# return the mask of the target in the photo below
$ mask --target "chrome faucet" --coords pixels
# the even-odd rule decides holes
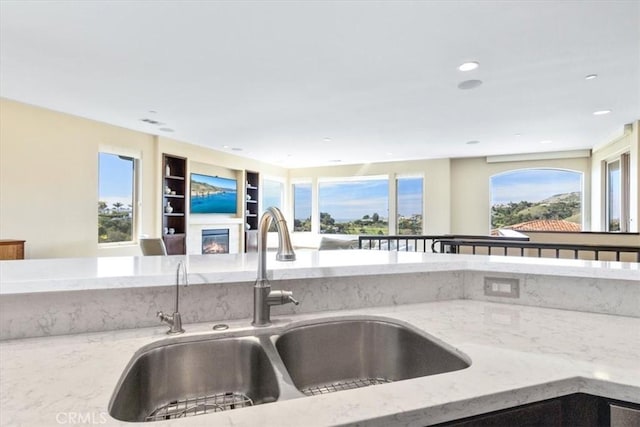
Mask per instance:
[[[171,326],[167,334],[178,334],[186,332],[182,327],[181,316],[179,312],[179,295],[180,275],[182,271],[185,286],[189,286],[187,271],[183,261],[180,261],[177,266],[176,277],[176,287],[175,310],[171,315],[164,314],[162,311],[158,311],[157,314],[161,321]]]
[[[290,239],[290,237],[285,218],[279,209],[274,207],[269,207],[262,216],[259,223],[258,232],[258,264],[257,279],[254,286],[254,313],[252,325],[257,326],[266,326],[271,324],[270,317],[270,307],[273,305],[281,305],[289,303],[300,304],[293,297],[292,291],[271,290],[271,286],[267,278],[267,265],[266,261],[267,251],[267,233],[272,221],[275,220],[278,236],[278,250],[276,256],[276,260],[281,261],[294,261],[296,258]]]

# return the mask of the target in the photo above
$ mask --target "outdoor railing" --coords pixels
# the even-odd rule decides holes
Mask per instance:
[[[487,248],[487,255],[501,254],[495,252],[502,252],[501,255],[514,255],[513,251],[509,251],[509,249],[516,249],[516,256],[527,256],[548,257],[550,252],[553,258],[561,258],[563,254],[569,253],[575,259],[585,259],[580,257],[581,253],[590,253],[594,260],[600,260],[602,253],[608,253],[615,254],[615,261],[621,261],[621,254],[635,254],[635,262],[640,262],[640,247],[630,246],[621,246],[578,244],[548,243],[510,241],[490,241],[455,239],[441,239],[434,242],[442,249],[438,252],[447,253],[460,253],[461,249],[465,247],[471,248],[471,254],[477,254],[477,248]],[[501,249],[501,251],[496,251],[496,249]]]
[[[367,236],[359,236],[359,249],[393,250],[423,252],[446,253],[462,253],[465,248],[472,254],[478,254],[478,248],[483,248],[484,255],[497,255],[547,257],[560,258],[589,259],[600,260],[603,253],[615,255],[615,261],[621,261],[621,254],[629,254],[628,262],[634,257],[636,262],[640,262],[640,246],[624,246],[579,244],[549,243],[530,242],[527,237],[519,238],[496,236],[448,235],[413,235],[409,236],[397,235],[391,235]],[[585,254],[590,254],[592,258],[581,257]]]
[[[418,252],[443,252],[435,249],[435,244],[442,239],[475,239],[505,241],[505,240],[514,241],[528,241],[529,237],[524,236],[520,237],[485,236],[473,235],[454,235],[449,234],[445,235],[363,235],[359,236],[358,244],[360,249],[392,250]]]

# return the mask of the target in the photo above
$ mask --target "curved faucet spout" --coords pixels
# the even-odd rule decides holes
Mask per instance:
[[[275,207],[269,207],[262,216],[259,223],[258,234],[258,251],[259,255],[258,264],[258,281],[267,281],[267,275],[266,259],[267,251],[267,234],[273,219],[275,222],[278,234],[278,250],[276,256],[276,260],[281,261],[294,261],[296,257],[290,237],[286,221],[281,211]]]
[[[283,291],[272,291],[269,283],[267,279],[267,233],[272,221],[275,221],[279,239],[278,250],[276,256],[276,260],[281,261],[294,261],[296,257],[291,241],[285,218],[279,209],[274,207],[269,207],[262,216],[259,223],[258,238],[258,266],[257,279],[254,288],[254,316],[252,324],[255,326],[266,326],[271,324],[270,317],[270,309],[271,305],[278,305],[290,303],[299,304],[293,297],[291,292]]]

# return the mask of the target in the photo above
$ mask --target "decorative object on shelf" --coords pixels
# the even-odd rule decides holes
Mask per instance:
[[[171,194],[172,191],[169,186],[166,186],[165,189],[165,194]]]
[[[171,176],[171,170],[169,164],[167,164],[165,168],[166,177],[167,176]]]
[[[252,199],[250,194],[247,194],[246,197],[247,201],[250,201]]]
[[[175,233],[175,229],[173,228],[169,228],[169,230],[168,230],[170,235],[173,235]]]
[[[245,223],[245,226],[246,230],[250,230],[251,229],[251,225],[249,223]]]
[[[176,191],[171,191],[171,195],[176,195],[177,194]]]
[[[164,230],[164,234],[168,234],[169,232],[169,231],[168,227],[164,227],[163,232]]]
[[[170,202],[167,202],[167,205],[165,207],[165,212],[168,213],[172,213],[173,211],[173,207],[172,207]]]

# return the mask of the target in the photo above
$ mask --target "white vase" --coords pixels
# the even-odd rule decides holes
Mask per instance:
[[[171,173],[170,166],[167,164],[165,169],[166,175],[167,176],[171,176]]]
[[[167,202],[167,205],[165,207],[165,212],[167,213],[171,213],[173,212],[173,208],[170,203],[171,202]]]

